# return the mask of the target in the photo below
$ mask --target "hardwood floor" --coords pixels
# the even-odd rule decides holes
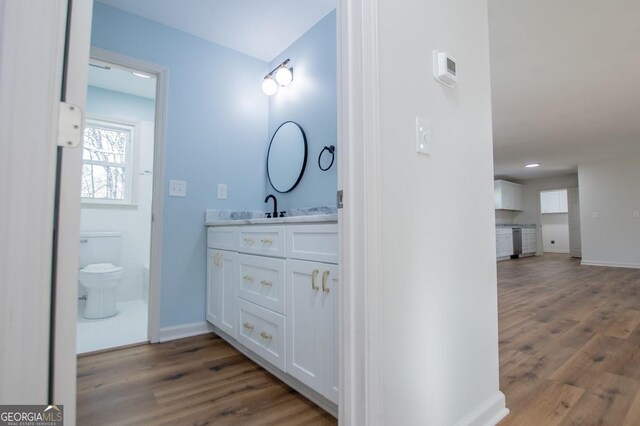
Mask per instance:
[[[154,345],[146,345],[79,357],[78,362],[78,425],[223,425],[227,424],[242,425],[336,425],[335,419],[254,363],[215,335],[206,335]]]
[[[634,269],[580,266],[579,261],[566,255],[548,254],[542,257],[498,262],[500,361],[500,385],[512,413],[499,425],[640,425],[640,270]]]
[[[545,426],[550,425],[640,425],[640,270],[617,268],[580,266],[578,261],[563,254],[498,262],[498,279],[500,342],[500,384],[512,413],[499,425]],[[81,357],[78,362],[78,425],[147,424],[151,425],[262,424],[294,425],[337,424],[335,419],[250,361],[221,339],[212,334],[156,345],[148,345]]]

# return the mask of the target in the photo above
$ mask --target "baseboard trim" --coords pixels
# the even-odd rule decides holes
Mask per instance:
[[[640,264],[633,264],[613,262],[606,262],[586,260],[583,259],[581,262],[581,265],[590,266],[601,266],[621,268],[625,268],[640,269]]]
[[[162,328],[160,330],[160,342],[165,342],[209,333],[213,331],[213,327],[206,321],[197,322]]]
[[[494,396],[488,399],[477,407],[460,421],[455,426],[494,426],[509,414],[509,411],[506,407],[506,402],[504,394],[502,392],[498,391]]]

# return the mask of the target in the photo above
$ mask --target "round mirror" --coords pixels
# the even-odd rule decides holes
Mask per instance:
[[[304,173],[307,160],[307,143],[306,136],[302,128],[296,122],[288,121],[280,125],[273,135],[269,147],[267,158],[267,172],[269,181],[274,190],[280,193],[290,192],[298,185]]]

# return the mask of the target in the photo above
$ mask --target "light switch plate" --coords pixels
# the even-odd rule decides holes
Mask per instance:
[[[222,200],[227,199],[227,185],[225,184],[218,184],[217,193],[217,198]]]
[[[429,124],[429,122],[421,118],[417,117],[416,120],[416,150],[418,154],[430,155],[431,141],[431,134]]]
[[[186,197],[186,193],[187,185],[186,181],[176,180],[170,180],[169,183],[169,196],[176,197]]]

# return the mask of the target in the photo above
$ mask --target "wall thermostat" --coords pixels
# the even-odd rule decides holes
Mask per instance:
[[[455,59],[445,52],[439,52],[435,50],[433,52],[433,69],[434,79],[448,87],[453,88],[457,80],[456,75],[456,63]]]

